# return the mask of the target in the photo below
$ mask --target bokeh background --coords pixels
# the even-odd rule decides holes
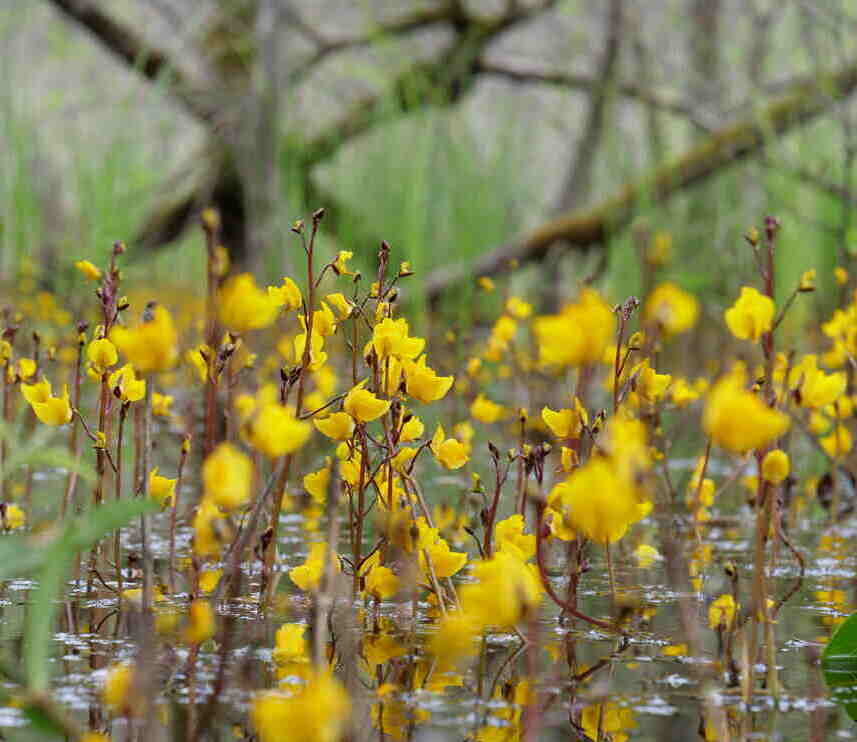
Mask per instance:
[[[668,276],[707,299],[705,312],[716,317],[752,266],[741,235],[769,213],[783,221],[779,269],[789,286],[805,268],[816,267],[822,289],[812,299],[827,312],[837,298],[831,268],[849,262],[857,246],[853,215],[857,125],[851,94],[857,81],[857,6],[848,0],[108,0],[4,0],[0,5],[0,276],[7,285],[32,272],[47,289],[63,292],[78,258],[100,261],[111,241],[123,238],[131,249],[131,272],[177,291],[200,285],[204,264],[196,215],[209,202],[221,207],[232,258],[270,281],[295,267],[290,222],[324,205],[326,250],[349,249],[368,269],[383,238],[419,272],[407,296],[419,310],[431,290],[461,308],[478,260],[562,215],[600,217],[605,228],[594,240],[558,240],[513,275],[550,305],[574,293],[583,278],[596,274],[616,301],[640,289],[639,242],[661,238],[673,244]],[[677,161],[714,149],[722,155],[685,185]],[[637,184],[621,218],[601,208]],[[734,137],[744,126],[760,134],[746,153]],[[669,194],[661,193],[650,178],[665,166]],[[439,280],[451,272],[468,280],[451,285]]]

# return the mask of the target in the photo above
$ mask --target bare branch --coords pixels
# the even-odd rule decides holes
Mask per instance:
[[[557,212],[562,212],[580,206],[590,195],[593,168],[604,128],[611,86],[619,58],[623,16],[623,0],[610,0],[608,16],[606,21],[605,48],[601,62],[596,87],[592,89],[589,107],[581,136],[564,181],[557,204]]]
[[[705,180],[729,165],[762,149],[766,142],[808,121],[827,110],[833,102],[850,95],[857,87],[857,63],[853,63],[831,74],[819,75],[811,85],[800,84],[765,106],[755,116],[717,130],[674,162],[657,168],[654,173],[633,184],[623,187],[614,195],[590,210],[571,212],[550,221],[528,234],[490,251],[473,266],[461,266],[437,271],[428,277],[427,296],[436,301],[443,291],[470,276],[491,275],[506,269],[512,259],[521,262],[541,259],[553,244],[561,241],[581,249],[604,243],[609,233],[625,226],[633,216],[635,204],[644,194],[656,201],[662,201],[690,186]]]
[[[206,103],[203,97],[194,94],[192,86],[181,68],[166,50],[157,47],[146,40],[132,28],[122,23],[93,3],[80,0],[48,0],[54,7],[68,18],[85,28],[108,50],[149,80],[157,80],[167,76],[170,82],[170,91],[195,118],[210,123],[216,119],[217,109]]]
[[[326,159],[346,141],[365,132],[370,128],[390,117],[389,107],[380,105],[383,99],[389,96],[401,101],[402,105],[396,115],[421,108],[431,103],[455,104],[470,89],[481,68],[479,60],[490,43],[515,26],[540,14],[556,5],[559,0],[543,0],[539,5],[521,8],[514,4],[508,13],[490,22],[471,18],[458,9],[450,18],[456,30],[456,38],[447,50],[436,59],[417,62],[405,69],[392,83],[385,92],[370,96],[354,105],[345,116],[334,121],[303,144],[305,162],[312,165]],[[412,84],[414,80],[422,80],[421,94],[414,95]],[[459,8],[459,3],[453,3],[454,8]]]
[[[566,72],[529,70],[518,69],[484,61],[477,61],[475,68],[477,72],[500,77],[513,82],[547,85],[585,91],[591,91],[599,85],[597,80],[589,76]],[[711,126],[689,105],[670,95],[647,89],[637,83],[624,81],[614,81],[615,92],[619,95],[635,100],[647,106],[685,119],[700,131],[707,132],[711,131]]]
[[[292,71],[291,78],[293,83],[301,81],[321,61],[334,54],[367,46],[385,37],[411,32],[442,23],[450,23],[458,20],[458,8],[456,3],[447,3],[438,7],[419,9],[407,16],[370,28],[368,32],[358,36],[336,39],[327,39],[314,28],[303,20],[298,13],[291,9],[287,12],[289,21],[308,38],[316,44],[317,48],[310,56]]]

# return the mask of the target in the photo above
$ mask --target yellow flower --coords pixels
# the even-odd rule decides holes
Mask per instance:
[[[423,435],[424,430],[424,426],[419,417],[413,415],[407,416],[405,416],[406,422],[402,425],[399,442],[404,443],[418,439]]]
[[[46,379],[42,380],[33,384],[22,384],[21,387],[22,394],[31,406],[38,403],[44,403],[51,397],[52,389],[50,382]]]
[[[517,331],[517,324],[513,318],[507,315],[501,315],[497,320],[494,325],[491,332],[491,337],[504,347],[513,339]]]
[[[345,320],[350,316],[353,308],[348,299],[341,293],[332,293],[325,296],[325,302],[329,303],[336,311],[340,320]]]
[[[324,342],[324,337],[314,329],[311,338],[308,370],[313,372],[317,371],[324,366],[327,361],[327,353],[323,352]],[[304,353],[306,346],[306,333],[305,332],[296,336],[294,340],[294,357],[298,362],[302,362]]]
[[[224,245],[216,245],[211,260],[212,270],[213,274],[219,278],[225,276],[229,271],[231,264],[229,253]]]
[[[668,374],[658,374],[650,365],[648,359],[644,359],[641,363],[637,364],[631,371],[632,376],[636,375],[636,379],[634,385],[634,391],[640,398],[651,404],[658,402],[663,396],[672,381],[672,376]]]
[[[424,354],[415,362],[406,359],[403,365],[405,376],[405,387],[408,395],[424,403],[429,403],[440,400],[447,394],[453,383],[453,376],[438,376],[433,369],[427,366]]]
[[[588,424],[588,413],[576,397],[574,403],[575,409],[562,409],[557,412],[546,406],[542,409],[541,418],[556,438],[578,438],[584,425]]]
[[[10,530],[14,530],[18,528],[23,527],[26,521],[26,516],[23,510],[16,504],[7,504],[5,507],[4,519],[5,527]]]
[[[788,455],[780,449],[773,449],[766,454],[762,461],[762,475],[765,480],[772,484],[777,485],[784,481],[788,476],[790,472],[790,464]]]
[[[435,458],[446,468],[452,470],[459,469],[467,463],[468,459],[467,449],[461,442],[454,438],[446,439],[444,430],[442,426],[438,425],[432,440],[430,447]]]
[[[174,400],[174,398],[170,395],[163,395],[153,391],[152,400],[152,414],[158,416],[169,417],[171,414],[171,406]]]
[[[817,273],[815,269],[811,269],[804,272],[801,276],[799,281],[798,290],[802,292],[810,292],[815,290],[816,286],[815,284]]]
[[[218,556],[221,544],[225,541],[222,534],[222,530],[219,526],[224,516],[212,498],[206,496],[202,499],[197,508],[193,521],[194,538],[193,545],[194,554],[201,559],[214,558]]]
[[[660,326],[667,337],[673,336],[690,330],[696,323],[699,312],[699,304],[695,297],[671,282],[665,282],[656,287],[651,293],[645,304],[644,317],[646,321]]]
[[[327,337],[333,334],[336,328],[336,318],[329,306],[324,301],[320,301],[320,310],[313,311],[313,334],[318,334],[323,337]],[[306,331],[306,324],[304,316],[302,314],[299,319],[304,332]]]
[[[485,424],[490,424],[495,422],[505,415],[505,408],[501,405],[494,402],[485,397],[483,394],[479,394],[470,407],[470,413],[473,418]]]
[[[767,406],[757,395],[745,390],[732,378],[724,377],[710,391],[705,407],[702,421],[705,432],[718,444],[735,453],[743,453],[755,449],[763,448],[788,430],[790,422],[786,415]]]
[[[631,524],[645,516],[648,508],[641,501],[631,481],[620,475],[616,467],[604,457],[597,456],[592,458],[583,466],[575,470],[568,479],[554,486],[548,498],[549,504],[555,508],[561,506],[564,518],[573,529],[589,538],[602,544],[614,542],[622,538]]]
[[[425,339],[409,336],[409,327],[407,321],[403,318],[397,319],[385,318],[376,324],[373,330],[372,345],[379,360],[390,356],[402,359],[414,359],[421,353],[425,345]]]
[[[544,510],[544,519],[550,530],[551,536],[563,541],[573,541],[577,539],[577,532],[566,521],[563,512],[559,509],[549,506]],[[570,471],[566,468],[565,471]]]
[[[756,288],[744,286],[741,290],[740,295],[733,306],[726,310],[724,317],[727,325],[734,336],[739,339],[746,339],[756,342],[765,333],[771,330],[775,311],[774,301],[769,297],[760,293]]]
[[[524,533],[525,521],[521,514],[514,514],[496,524],[495,528],[496,548],[498,552],[510,551],[522,561],[526,561],[535,555],[535,535]]]
[[[205,460],[202,467],[202,473],[205,497],[210,497],[213,503],[225,511],[232,511],[249,502],[253,477],[253,466],[249,457],[229,443],[220,443]]]
[[[490,277],[486,276],[481,276],[477,279],[477,283],[480,288],[487,293],[492,293],[495,289],[495,283]]]
[[[291,278],[283,277],[283,285],[279,287],[269,286],[267,290],[269,301],[274,305],[287,311],[291,311],[300,308],[302,304],[302,296],[300,290],[297,285]]]
[[[217,298],[218,316],[223,325],[235,332],[241,333],[270,326],[276,318],[279,308],[278,299],[274,300],[258,287],[252,274],[244,273],[229,277],[219,289]]]
[[[790,372],[789,379],[791,383],[796,377],[801,381],[798,389],[801,406],[816,409],[831,404],[842,396],[846,388],[847,380],[845,372],[838,372],[827,374],[817,368],[815,355],[805,356],[801,364]]]
[[[118,354],[115,346],[108,338],[100,338],[92,341],[87,347],[87,358],[92,366],[100,375],[118,362]]]
[[[416,448],[404,447],[391,459],[391,465],[396,472],[403,473],[407,473],[410,464],[417,452]]]
[[[728,629],[732,626],[738,606],[731,594],[723,594],[714,601],[709,608],[708,618],[710,628],[714,629],[721,628]]]
[[[820,439],[820,444],[829,457],[835,459],[843,457],[849,453],[853,446],[853,441],[852,436],[848,429],[842,424],[838,424],[831,434],[825,437]]]
[[[307,643],[304,635],[306,627],[304,624],[293,623],[282,625],[277,631],[275,637],[275,647],[273,651],[273,661],[279,668],[295,662],[302,662],[307,660]]]
[[[366,591],[378,599],[383,600],[390,598],[397,593],[400,587],[400,581],[393,571],[387,567],[378,565],[373,567],[366,576],[365,581],[365,587]]]
[[[521,319],[527,319],[532,315],[533,309],[532,305],[518,297],[512,295],[506,303],[506,311],[514,317]]]
[[[83,274],[88,279],[94,281],[99,281],[102,277],[102,272],[94,264],[87,260],[80,260],[75,262],[75,268]]]
[[[21,380],[28,379],[34,375],[37,369],[37,365],[34,359],[26,358],[20,358],[17,363],[17,375]]]
[[[304,476],[303,481],[304,488],[311,496],[314,501],[320,505],[324,505],[327,501],[328,488],[331,478],[331,463],[329,457],[324,467],[315,472],[310,473]]]
[[[533,327],[538,343],[540,362],[545,365],[566,366],[575,366],[598,362],[603,356],[606,348],[612,339],[615,331],[615,319],[612,309],[597,292],[591,289],[584,289],[577,302],[567,305],[559,314],[539,317],[534,320]]]
[[[581,726],[589,739],[609,739],[613,742],[626,742],[630,736],[626,732],[637,727],[632,708],[624,708],[613,702],[608,702],[600,704],[591,705],[584,708],[581,714]]]
[[[542,587],[536,566],[525,564],[517,555],[510,551],[496,552],[491,559],[474,562],[472,572],[476,582],[461,586],[460,599],[463,611],[483,626],[511,627],[541,603]]]
[[[304,563],[289,570],[289,577],[299,588],[305,591],[314,591],[318,586],[324,573],[327,545],[323,542],[317,542],[310,545],[310,551]],[[335,554],[331,554],[335,571],[339,571],[339,561]]]
[[[199,588],[204,593],[209,593],[214,591],[218,584],[222,575],[223,571],[222,569],[208,569],[201,572],[199,580]]]
[[[634,556],[638,564],[642,568],[646,568],[652,566],[656,560],[660,559],[661,555],[655,547],[647,544],[641,544],[634,550]]]
[[[345,411],[356,421],[361,422],[373,421],[386,413],[390,406],[390,401],[380,399],[364,388],[365,381],[358,384],[349,391],[344,400],[343,406]]]
[[[419,537],[418,541],[420,569],[428,577],[429,571],[425,553],[427,553],[434,571],[435,576],[439,579],[450,577],[464,567],[467,562],[467,554],[463,552],[452,552],[446,540],[440,537],[437,528],[430,528],[425,521],[425,518],[419,518],[418,523]]]
[[[133,669],[131,663],[122,662],[111,665],[108,669],[102,693],[102,699],[105,705],[115,714],[123,714],[129,711],[131,706],[130,692],[133,684]]]
[[[329,438],[342,441],[349,439],[353,433],[355,426],[354,420],[347,412],[338,412],[330,415],[326,418],[318,420],[313,420],[313,423],[320,432]]]
[[[159,506],[163,508],[173,503],[175,498],[176,479],[171,479],[158,475],[158,467],[154,467],[150,472],[148,476],[148,481],[149,495],[158,502]]]
[[[303,447],[309,438],[311,431],[310,423],[296,418],[292,410],[277,403],[271,403],[263,405],[252,420],[245,424],[245,430],[250,444],[270,458],[277,458],[283,455],[292,453]]]
[[[383,629],[379,632],[363,636],[362,647],[362,654],[365,658],[367,667],[374,672],[375,668],[393,659],[405,655],[409,649]],[[381,695],[381,688],[379,688],[379,695]]]
[[[847,271],[840,266],[836,266],[834,270],[834,275],[837,285],[841,286],[846,285],[849,279],[849,275]]]
[[[211,348],[206,344],[201,344],[186,351],[184,357],[186,361],[194,371],[199,382],[204,383],[207,381],[209,372],[209,363],[208,359],[211,359],[213,355]]]
[[[320,671],[310,676],[306,684],[293,693],[287,694],[280,691],[265,691],[257,695],[251,703],[250,716],[253,726],[258,733],[260,742],[285,742],[289,740],[300,739],[315,742],[335,742],[341,738],[350,714],[350,703],[346,691],[329,672]]]
[[[110,334],[110,339],[141,374],[166,371],[173,366],[177,358],[177,335],[171,315],[165,307],[157,304],[152,313],[152,318],[131,329],[115,325]]]
[[[475,640],[476,636],[481,632],[482,626],[473,618],[460,611],[455,611],[447,614],[439,623],[437,631],[429,641],[428,650],[438,661],[441,668],[447,668],[459,660],[475,654],[477,646]]]
[[[63,394],[59,397],[52,396],[50,384],[47,379],[32,385],[22,384],[22,393],[30,404],[38,419],[45,424],[53,426],[59,426],[70,422],[73,414],[69,401],[69,394],[67,384],[63,388]]]
[[[145,396],[146,381],[142,379],[137,379],[133,366],[130,364],[126,364],[108,376],[108,384],[112,393],[124,402],[133,402],[138,401]]]
[[[354,275],[353,272],[348,270],[347,262],[353,257],[353,252],[343,250],[338,253],[336,260],[332,264],[334,271],[339,275]]]
[[[695,401],[700,397],[700,392],[690,385],[686,379],[682,378],[676,378],[673,382],[670,388],[670,397],[673,403],[679,408],[683,408]]]
[[[190,644],[199,644],[213,637],[215,632],[215,614],[209,601],[201,599],[197,599],[192,601],[189,606],[189,621],[185,631],[185,641]]]
[[[645,256],[645,261],[654,266],[662,266],[668,264],[672,258],[673,246],[673,239],[671,234],[667,232],[656,232],[651,242],[646,251]]]

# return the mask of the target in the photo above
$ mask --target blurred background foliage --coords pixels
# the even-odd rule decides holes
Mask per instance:
[[[294,269],[297,244],[288,233],[289,223],[321,205],[329,210],[325,249],[352,249],[358,264],[369,270],[381,238],[425,280],[411,280],[406,298],[421,309],[435,271],[461,265],[465,279],[443,287],[449,319],[478,319],[469,301],[475,261],[560,214],[586,214],[633,183],[743,121],[768,132],[762,144],[739,161],[721,165],[666,197],[642,188],[630,214],[581,251],[563,240],[512,276],[513,286],[534,290],[545,309],[574,294],[584,278],[594,276],[616,300],[640,290],[640,243],[668,233],[673,258],[661,274],[702,295],[708,315],[715,318],[753,271],[741,235],[768,212],[784,223],[778,269],[784,294],[807,267],[820,271],[814,309],[828,312],[838,297],[831,270],[852,260],[857,244],[854,220],[855,111],[848,86],[831,87],[831,74],[857,66],[857,8],[847,0],[471,0],[290,0],[34,0],[0,7],[0,275],[7,286],[31,274],[45,289],[65,294],[75,259],[101,261],[106,245],[123,238],[132,249],[134,278],[180,290],[199,284],[203,269],[201,241],[194,226],[199,208],[213,201],[225,212],[226,240],[235,262],[270,280]],[[810,94],[820,99],[816,109],[780,130],[769,125],[766,105]],[[790,317],[792,333],[803,325],[800,311]]]

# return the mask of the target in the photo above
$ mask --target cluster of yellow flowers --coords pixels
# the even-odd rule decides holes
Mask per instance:
[[[409,693],[459,685],[492,634],[516,632],[539,650],[553,651],[540,635],[540,617],[569,617],[620,635],[651,616],[652,605],[622,615],[622,580],[613,567],[614,552],[629,542],[639,569],[650,569],[663,558],[647,540],[664,527],[649,516],[674,517],[683,497],[695,542],[681,574],[708,605],[708,626],[725,653],[746,621],[773,624],[775,615],[762,580],[745,599],[735,591],[705,596],[714,553],[701,534],[730,483],[743,480],[759,534],[776,540],[783,516],[776,493],[802,477],[807,445],[835,469],[852,454],[855,395],[848,371],[857,356],[857,295],[820,327],[830,346],[804,356],[776,346],[775,335],[793,298],[778,309],[769,281],[762,291],[747,285],[722,315],[703,319],[728,330],[739,361],[720,357],[695,378],[665,371],[703,314],[698,299],[671,281],[656,283],[646,297],[615,306],[589,285],[555,313],[540,314],[522,296],[503,295],[501,314],[482,331],[446,333],[452,353],[435,352],[399,312],[398,296],[411,267],[389,270],[389,247],[382,245],[376,281],[364,291],[346,250],[319,264],[314,215],[305,280],[287,277],[265,288],[249,273],[231,274],[219,245],[209,242],[209,289],[205,311],[174,315],[163,302],[148,305],[138,322],[127,321],[115,258],[105,270],[80,260],[80,273],[99,285],[100,312],[91,334],[83,321],[49,352],[22,354],[23,343],[9,332],[0,340],[5,402],[16,385],[38,422],[69,429],[73,452],[80,430],[90,438],[96,455],[95,503],[103,502],[108,481],[122,498],[123,431],[128,411],[136,460],[131,491],[149,495],[161,508],[156,527],[169,528],[169,585],[125,588],[121,542],[93,556],[92,570],[114,567],[120,602],[153,613],[161,641],[187,645],[192,658],[213,638],[228,648],[230,620],[217,615],[215,598],[241,586],[242,569],[253,578],[248,599],[261,612],[282,610],[284,592],[296,613],[310,605],[309,619],[282,624],[273,640],[274,687],[253,693],[248,719],[262,742],[303,737],[333,742],[347,734],[354,702],[335,674],[348,659],[328,635],[333,604],[357,607],[361,669],[372,689],[372,724],[397,740],[427,713],[408,707]],[[488,692],[504,704],[477,733],[476,739],[525,738],[541,704],[539,682],[511,664],[508,685]],[[635,719],[624,705],[597,700],[574,711],[580,728],[593,738],[606,733],[623,740]],[[102,696],[111,714],[133,718],[139,678],[132,662],[112,666]],[[609,578],[611,605],[583,600],[577,590],[594,555],[604,552]],[[679,489],[671,479],[672,439],[680,429],[697,448]],[[427,630],[405,642],[390,606],[409,606]],[[0,513],[5,531],[24,528],[28,512],[6,495]],[[300,515],[300,549],[278,530],[289,510]],[[651,267],[664,266],[669,250],[661,237],[646,254]],[[189,526],[189,548],[176,544],[176,523]],[[816,276],[807,272],[793,295],[813,290]],[[683,643],[668,646],[667,657],[689,652]],[[754,569],[767,569],[764,543]],[[487,278],[478,285],[497,294],[498,286]],[[207,234],[216,235],[216,220],[208,215]],[[299,221],[293,230],[305,239],[308,228]]]

